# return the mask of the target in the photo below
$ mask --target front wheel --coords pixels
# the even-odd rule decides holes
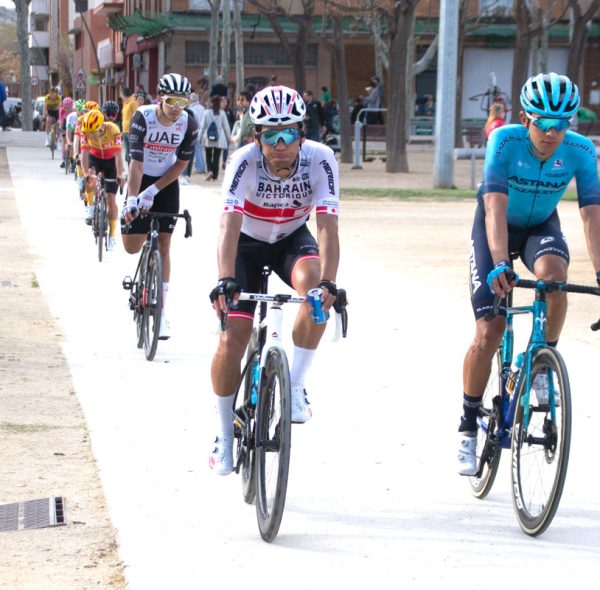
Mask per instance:
[[[162,268],[162,261],[158,250],[154,250],[151,254],[145,278],[144,308],[143,315],[144,348],[146,357],[148,361],[152,361],[156,353],[159,337],[162,312],[163,271]]]
[[[529,388],[524,377],[519,387],[517,407],[513,427],[511,472],[513,501],[519,524],[525,533],[536,536],[544,532],[550,524],[558,508],[567,472],[570,446],[571,424],[571,404],[570,387],[565,364],[559,353],[554,348],[541,348],[535,352],[532,361]],[[538,403],[540,383],[534,383],[538,375],[545,376],[547,388],[546,402]]]
[[[107,206],[105,196],[101,195],[96,206],[95,212],[97,213],[97,238],[98,258],[99,262],[102,262],[103,254],[107,237],[107,228],[108,224],[107,213]]]
[[[277,535],[283,514],[286,496],[291,446],[291,397],[288,362],[283,350],[273,347],[268,352],[264,371],[259,393],[257,411],[255,460],[257,496],[256,500],[257,518],[261,537],[268,542],[273,541]]]
[[[478,473],[469,479],[473,495],[480,499],[485,498],[493,486],[500,462],[502,449],[499,445],[499,432],[502,420],[501,399],[503,386],[502,373],[501,351],[499,349],[493,357],[491,372],[482,399],[482,404],[479,411],[476,455],[478,462]]]

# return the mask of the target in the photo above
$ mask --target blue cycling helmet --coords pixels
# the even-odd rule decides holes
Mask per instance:
[[[520,100],[522,108],[526,112],[549,118],[569,118],[575,115],[580,105],[580,96],[577,86],[566,76],[553,73],[539,74],[528,79],[521,89]]]

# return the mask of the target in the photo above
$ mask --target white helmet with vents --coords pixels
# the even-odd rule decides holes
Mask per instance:
[[[268,86],[257,92],[250,103],[249,112],[252,122],[256,125],[282,126],[294,123],[302,123],[306,113],[306,107],[304,101],[298,92],[285,86]]]
[[[187,97],[191,92],[191,86],[189,81],[186,77],[176,73],[162,75],[158,85],[158,94],[163,95],[168,94]]]

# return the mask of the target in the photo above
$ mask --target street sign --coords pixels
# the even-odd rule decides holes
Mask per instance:
[[[86,86],[84,81],[80,79],[81,80],[78,80],[75,86],[75,89],[79,91],[85,91]]]
[[[34,75],[35,76],[31,76],[31,80],[30,81],[32,86],[37,86],[39,83],[39,79],[38,77]]]
[[[85,79],[86,75],[86,74],[83,68],[80,67],[77,73],[77,77],[80,81],[81,80]]]

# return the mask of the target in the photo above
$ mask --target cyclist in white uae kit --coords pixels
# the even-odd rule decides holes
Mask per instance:
[[[158,85],[159,105],[144,105],[139,107],[132,118],[129,135],[130,153],[131,160],[128,181],[128,194],[122,217],[122,236],[125,250],[132,255],[141,250],[150,227],[150,218],[144,214],[150,211],[177,214],[179,210],[179,190],[178,177],[183,173],[193,153],[197,135],[197,122],[184,110],[192,89],[188,79],[181,75],[172,73],[163,76]],[[170,245],[176,219],[160,218],[159,223],[159,234],[158,245],[163,265],[163,305],[159,338],[166,339],[170,337],[170,324],[167,318],[165,304],[170,278]]]
[[[233,425],[231,413],[235,394],[241,379],[240,372],[241,361],[251,334],[255,304],[246,301],[238,302],[240,290],[259,291],[262,268],[267,264],[302,297],[311,289],[318,286],[323,289],[323,309],[328,310],[335,302],[337,291],[335,283],[339,260],[338,220],[339,194],[338,166],[333,151],[325,145],[304,138],[302,126],[306,110],[304,102],[295,90],[282,86],[270,86],[256,93],[248,110],[257,132],[254,142],[235,151],[227,167],[222,187],[224,202],[217,256],[219,280],[209,296],[218,315],[226,309],[225,293],[236,293],[228,317],[226,329],[221,335],[211,368],[212,383],[217,403],[217,434],[208,464],[218,475],[227,475],[233,471]],[[311,320],[309,303],[300,307],[293,330],[294,354],[290,375],[292,394],[292,422],[305,423],[312,415],[305,389],[305,378],[326,325],[317,325]],[[306,223],[311,211],[316,211],[317,241],[309,232]]]

